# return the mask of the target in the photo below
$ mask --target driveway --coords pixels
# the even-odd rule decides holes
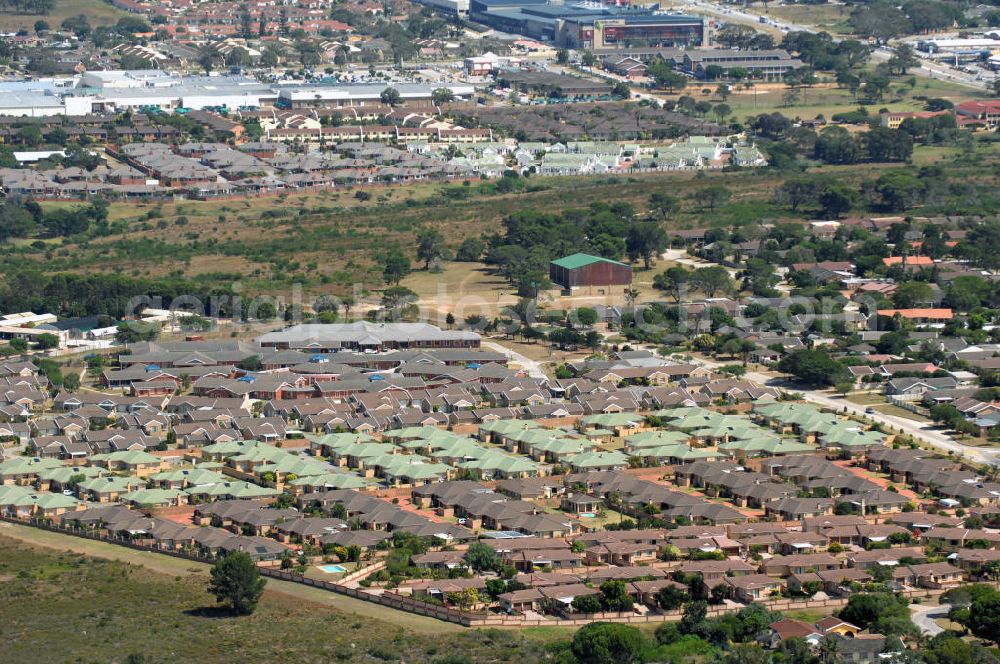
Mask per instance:
[[[925,634],[932,637],[945,631],[935,620],[947,617],[949,609],[948,605],[940,606],[933,606],[911,605],[912,617],[913,623]]]

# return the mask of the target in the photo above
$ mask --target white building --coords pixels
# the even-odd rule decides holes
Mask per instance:
[[[283,86],[279,88],[278,99],[280,104],[292,108],[297,108],[332,102],[336,102],[345,105],[362,105],[366,103],[380,103],[382,92],[388,87],[396,88],[402,100],[430,99],[434,90],[440,88],[447,88],[457,97],[469,98],[475,94],[475,88],[471,85],[448,83],[438,85],[418,84],[375,84],[320,86]]]

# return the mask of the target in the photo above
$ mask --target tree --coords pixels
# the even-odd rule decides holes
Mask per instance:
[[[838,218],[858,205],[860,201],[857,192],[847,185],[840,183],[832,183],[825,188],[819,197],[819,201],[822,213],[827,217]]]
[[[441,258],[444,252],[444,239],[441,233],[435,229],[425,229],[417,233],[416,237],[417,249],[417,259],[423,261],[425,270],[429,269],[431,263]]]
[[[17,129],[16,133],[18,140],[25,145],[32,147],[38,147],[43,141],[43,136],[41,130],[37,124],[29,124]]]
[[[716,118],[719,123],[724,122],[727,117],[732,114],[732,109],[728,104],[724,103],[719,104],[715,105],[712,111]]]
[[[397,284],[406,276],[411,272],[410,260],[404,256],[401,251],[395,249],[385,256],[383,260],[383,279],[386,284]]]
[[[723,664],[766,664],[769,660],[768,656],[759,643],[736,643],[722,660]]]
[[[655,288],[666,291],[676,302],[680,302],[686,292],[688,285],[692,277],[692,271],[682,266],[678,265],[667,269],[662,273],[655,276],[653,282]]]
[[[818,134],[814,148],[814,157],[828,164],[851,164],[856,163],[860,160],[861,152],[857,141],[843,126],[829,126]]]
[[[455,261],[468,262],[478,262],[482,257],[483,252],[485,248],[485,244],[481,238],[475,237],[466,237],[456,252],[455,257]]]
[[[719,184],[706,187],[695,193],[694,198],[700,201],[714,211],[718,207],[728,202],[732,194],[730,190],[724,185]]]
[[[631,596],[629,595],[624,581],[618,580],[609,580],[600,585],[601,595],[601,604],[604,609],[608,611],[616,611],[621,612],[633,610],[633,601]]]
[[[640,222],[631,226],[626,237],[626,249],[629,259],[633,261],[641,258],[646,269],[650,268],[654,258],[667,248],[668,242],[666,234],[659,224],[648,222]]]
[[[679,630],[682,634],[693,634],[701,636],[707,632],[707,602],[703,600],[698,600],[689,602],[685,605],[682,617],[678,626]],[[701,579],[701,575],[697,575],[697,579]],[[694,597],[695,593],[690,593]],[[700,583],[704,584],[703,579]]]
[[[882,175],[876,181],[874,189],[884,208],[890,211],[903,211],[917,205],[923,198],[926,186],[923,180],[906,172],[894,172]]]
[[[664,586],[657,594],[657,602],[661,609],[668,611],[674,611],[684,605],[690,598],[687,592],[675,586]]]
[[[806,176],[786,179],[776,191],[776,197],[780,202],[788,205],[793,212],[797,211],[800,206],[814,204],[818,202],[820,194],[833,183],[828,183],[825,178]]]
[[[218,55],[214,47],[210,45],[205,45],[199,50],[199,54],[197,60],[199,65],[204,71],[206,75],[211,74],[215,62]]]
[[[752,27],[747,25],[735,23],[729,23],[716,32],[715,39],[719,44],[731,49],[745,49],[749,47],[751,41],[758,32]]]
[[[46,350],[56,348],[60,345],[60,338],[54,334],[48,333],[44,333],[37,336],[35,339],[36,348],[40,350]]]
[[[670,94],[684,89],[688,83],[688,78],[682,74],[672,71],[669,65],[662,61],[654,61],[647,67],[647,73],[653,80],[655,85],[659,88],[666,88]]]
[[[644,640],[640,631],[635,627],[613,623],[595,622],[584,626],[574,636],[571,646],[571,651],[579,664],[631,664],[640,661]]]
[[[735,287],[735,283],[727,270],[723,267],[719,265],[714,265],[709,267],[697,268],[691,276],[691,285],[696,288],[702,291],[710,298],[715,297],[717,294],[731,292]]]
[[[235,615],[248,615],[253,613],[262,594],[267,580],[260,575],[259,570],[248,554],[237,550],[217,560],[211,570],[211,577],[209,585],[209,592],[215,595],[217,602],[227,604]]]
[[[798,381],[813,385],[834,385],[847,377],[848,373],[845,367],[834,360],[824,351],[812,349],[801,349],[788,354],[779,362],[778,367],[780,371],[791,374]]]
[[[576,319],[579,324],[585,327],[592,327],[598,320],[598,315],[595,309],[588,307],[581,307],[576,310]]]
[[[920,66],[920,60],[915,54],[911,45],[904,42],[897,46],[894,53],[887,62],[888,67],[890,72],[897,74],[904,77],[909,69]]]
[[[496,569],[499,565],[499,558],[495,550],[480,540],[470,544],[466,552],[465,559],[473,570],[480,571]]]
[[[441,88],[437,88],[432,91],[432,101],[436,106],[440,106],[444,104],[454,102],[454,93],[450,88],[442,87]]]
[[[73,372],[65,374],[63,381],[63,387],[71,392],[77,390],[80,386],[80,374]]]
[[[677,210],[679,206],[679,200],[674,196],[663,193],[657,192],[650,195],[649,200],[650,211],[657,211],[664,220]]]
[[[391,310],[395,310],[414,302],[418,299],[417,293],[411,289],[404,286],[397,285],[386,288],[382,294],[381,304],[385,308]]]
[[[912,623],[907,598],[890,593],[881,592],[879,593],[860,593],[851,595],[847,604],[838,615],[841,619],[856,625],[862,629],[867,629],[887,635],[894,634],[898,635],[914,632],[915,628]]]
[[[575,611],[584,614],[594,614],[602,611],[601,595],[591,594],[587,595],[580,595],[573,598],[572,605]]]
[[[784,661],[788,664],[817,664],[819,659],[813,654],[811,645],[802,637],[790,637],[781,641],[778,646],[777,652],[784,656]]]
[[[87,37],[91,32],[91,27],[87,18],[83,13],[78,15],[68,17],[62,21],[60,25],[61,29],[73,32],[78,38],[83,39]]]
[[[867,152],[868,161],[879,162],[906,161],[912,156],[913,146],[913,138],[909,132],[898,129],[892,129],[885,127],[874,127],[862,136],[862,142]]]
[[[968,625],[971,632],[976,636],[1000,644],[1000,592],[995,590],[990,593],[985,593],[973,601],[970,607],[970,615]]]
[[[263,367],[260,356],[256,355],[252,355],[238,361],[236,367],[244,371],[251,372],[260,371]]]
[[[391,86],[384,89],[380,94],[380,99],[382,103],[391,106],[397,106],[401,101],[401,96],[397,88]]]
[[[903,309],[913,308],[919,305],[929,303],[933,301],[934,297],[933,291],[930,285],[925,282],[913,281],[909,281],[897,285],[896,289],[892,295],[892,300],[896,308]]]

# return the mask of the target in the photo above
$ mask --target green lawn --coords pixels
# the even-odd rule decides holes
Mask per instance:
[[[390,622],[359,616],[348,609],[312,601],[312,594],[286,595],[282,583],[271,581],[256,614],[236,619],[217,610],[214,599],[205,592],[205,575],[163,574],[132,563],[31,546],[0,535],[0,615],[6,640],[4,662],[122,662],[129,658],[146,663],[187,661],[194,662],[361,662],[384,661],[435,662],[457,652],[476,662],[518,661],[528,663],[545,661],[543,641],[554,641],[560,635],[539,633],[539,639],[508,630],[465,630],[441,623],[435,634],[418,633]],[[304,590],[340,599],[330,593],[295,585]],[[440,637],[447,631],[446,644]]]
[[[853,393],[846,396],[845,399],[849,402],[865,406],[879,404],[885,404],[885,398],[881,394],[875,393]]]
[[[33,30],[35,22],[39,20],[44,20],[53,28],[58,28],[62,21],[68,17],[82,14],[86,16],[89,23],[92,27],[114,24],[126,14],[103,0],[56,0],[56,6],[49,15],[30,15],[16,14],[7,8],[0,13],[0,29],[7,31],[15,31],[21,29]]]
[[[834,34],[851,34],[851,29],[847,22],[851,11],[846,6],[826,4],[828,5],[784,5],[767,8],[760,12],[769,17],[777,19],[781,22],[788,22],[800,25],[813,26],[821,30]]]
[[[886,415],[908,419],[919,422],[929,422],[930,420],[918,414],[897,406],[889,404],[874,406],[875,410]]]

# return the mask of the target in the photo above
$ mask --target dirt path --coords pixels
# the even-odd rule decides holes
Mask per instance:
[[[162,554],[140,551],[104,542],[95,541],[10,523],[2,522],[0,526],[0,535],[31,545],[72,552],[139,565],[158,573],[172,576],[191,575],[208,576],[208,564],[191,561]],[[385,621],[424,634],[449,633],[464,630],[462,626],[387,608],[378,605],[320,589],[286,581],[268,579],[267,592],[275,592],[334,608],[345,613]]]
[[[543,370],[540,362],[535,361],[512,349],[491,341],[482,341],[481,345],[489,349],[502,353],[507,356],[508,360],[519,364],[531,377],[543,379],[547,378]]]

